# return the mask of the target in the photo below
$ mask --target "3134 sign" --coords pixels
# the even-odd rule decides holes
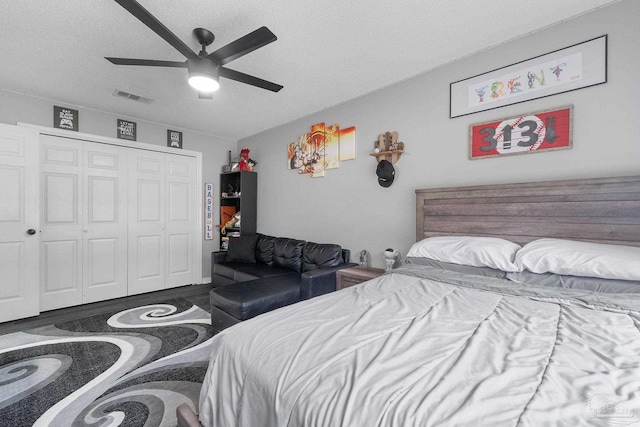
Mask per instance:
[[[493,157],[515,154],[521,154],[560,149],[568,149],[572,147],[572,121],[573,107],[569,106],[560,109],[547,111],[509,118],[499,121],[471,125],[470,130],[471,136],[470,159]]]

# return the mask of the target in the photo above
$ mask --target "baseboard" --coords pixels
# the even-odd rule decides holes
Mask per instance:
[[[211,282],[211,277],[203,277],[202,279],[202,283],[200,284],[210,284]]]

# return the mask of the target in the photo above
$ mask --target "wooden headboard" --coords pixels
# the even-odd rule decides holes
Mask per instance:
[[[522,245],[537,238],[548,237],[635,246],[640,246],[640,176],[621,177],[523,183],[416,190],[416,241],[428,237],[446,235],[490,236],[503,238]]]

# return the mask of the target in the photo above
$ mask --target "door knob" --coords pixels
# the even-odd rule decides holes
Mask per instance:
[[[30,235],[34,235],[36,234],[36,230],[32,229],[28,229],[30,230],[27,230],[27,234]]]

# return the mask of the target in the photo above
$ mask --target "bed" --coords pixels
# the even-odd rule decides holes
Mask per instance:
[[[199,419],[203,426],[332,426],[626,425],[640,422],[640,176],[580,180],[416,190],[416,242],[407,255],[407,264],[365,283],[270,312],[222,331],[214,340],[212,356],[200,396]]]

